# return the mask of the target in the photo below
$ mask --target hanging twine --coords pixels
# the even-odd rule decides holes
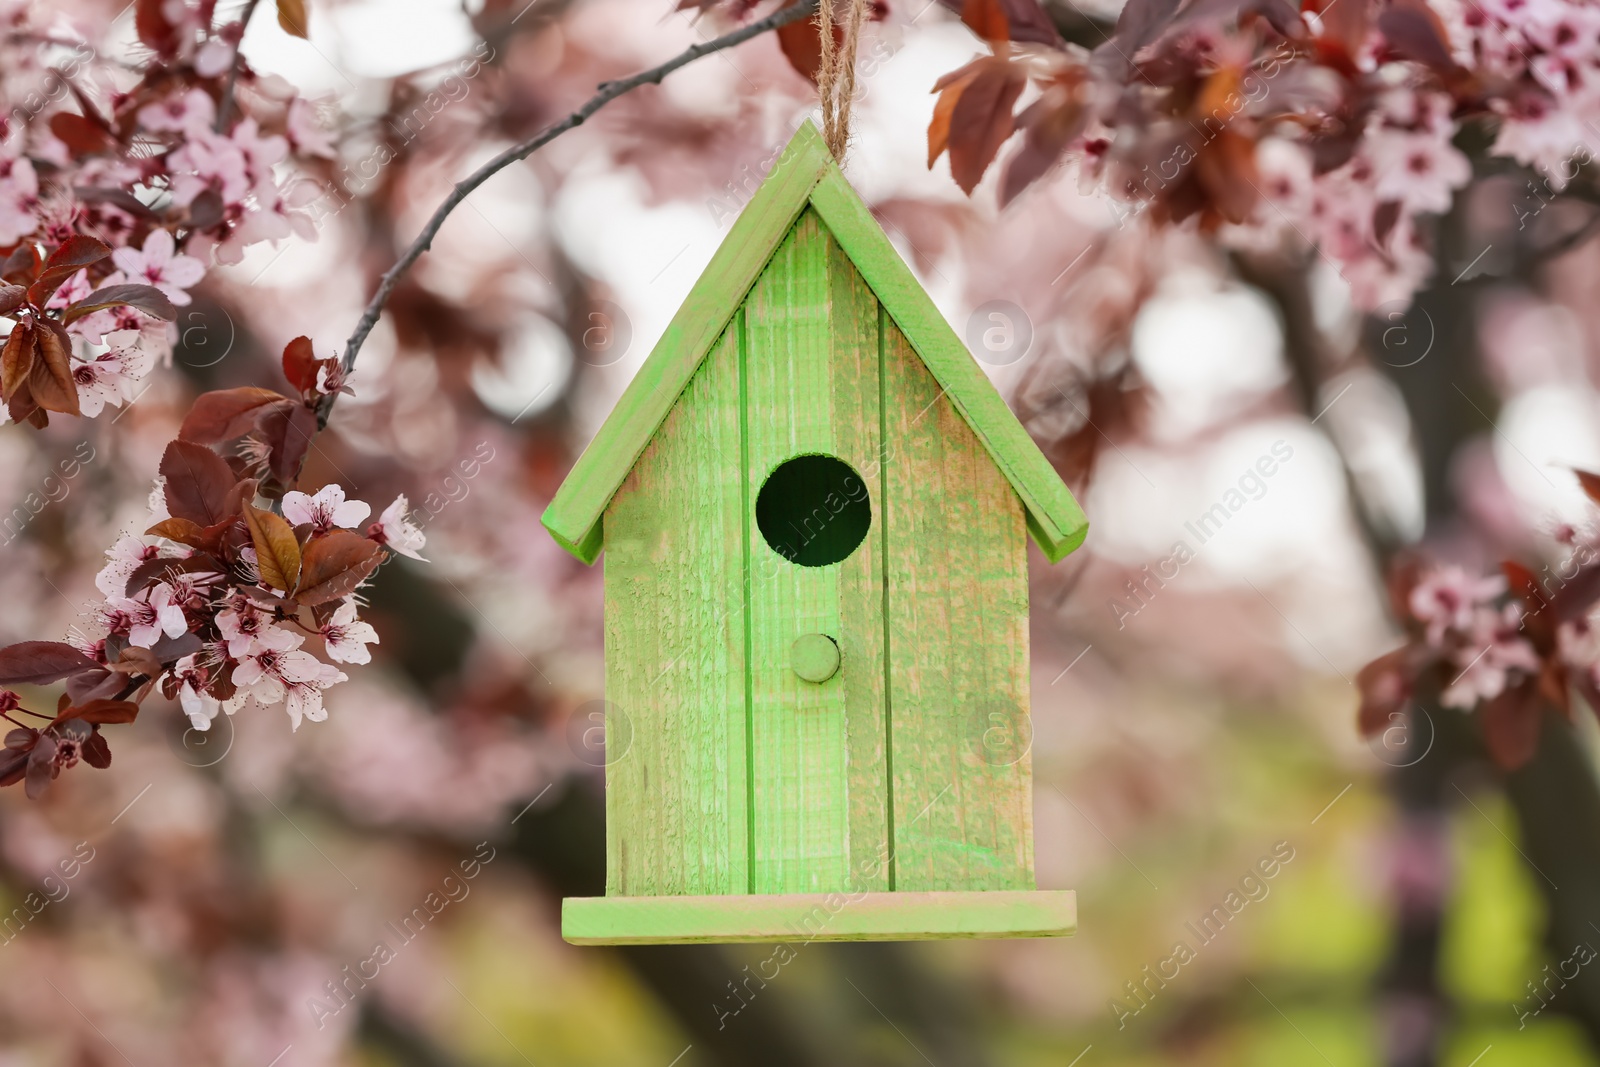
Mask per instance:
[[[833,0],[820,0],[818,7],[820,55],[817,82],[822,112],[824,139],[836,160],[843,163],[850,136],[850,118],[855,86],[856,58],[860,27],[866,11],[868,0],[850,0],[842,43],[835,43]]]

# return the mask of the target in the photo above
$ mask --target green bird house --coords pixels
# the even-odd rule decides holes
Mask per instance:
[[[558,543],[588,564],[605,551],[607,896],[564,901],[563,937],[578,944],[1012,937],[1070,935],[1077,925],[1073,892],[1037,890],[1033,865],[1027,537],[1054,563],[1081,544],[1087,524],[1079,507],[847,183],[812,124],[798,131],[543,516]]]

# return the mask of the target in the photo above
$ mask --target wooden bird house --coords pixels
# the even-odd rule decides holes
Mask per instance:
[[[1030,534],[1053,563],[1081,544],[1087,524],[1076,502],[920,286],[807,122],[789,144],[545,513],[543,523],[561,545],[587,563],[604,551],[607,737],[606,897],[565,900],[562,935],[574,944],[1063,936],[1077,926],[1073,892],[1036,890],[1033,865],[1026,539]]]

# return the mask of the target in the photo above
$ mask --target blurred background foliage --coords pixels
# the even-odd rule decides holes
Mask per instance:
[[[1510,192],[1485,175],[1447,219],[1437,282],[1415,305],[1363,318],[1318,263],[1231,258],[1192,233],[1150,230],[1058,173],[1000,213],[987,186],[970,202],[924,156],[933,81],[977,49],[958,21],[915,0],[868,30],[849,174],[959,332],[985,300],[1007,299],[1026,312],[1035,340],[1023,359],[987,369],[1083,496],[1094,526],[1087,549],[1055,569],[1034,558],[1033,615],[1037,858],[1040,886],[1078,889],[1082,932],[1069,941],[801,946],[770,982],[741,985],[773,952],[754,947],[570,948],[557,935],[560,897],[603,891],[603,772],[581,734],[602,691],[600,570],[582,568],[547,540],[537,516],[814,98],[767,38],[707,60],[629,98],[488,185],[453,218],[391,305],[306,473],[374,501],[402,491],[428,510],[429,564],[393,561],[371,586],[376,662],[330,696],[330,721],[291,733],[284,721],[241,715],[203,738],[158,700],[120,738],[111,770],[65,777],[40,804],[0,794],[0,902],[7,913],[41,890],[56,898],[0,945],[0,1064],[443,1065],[1313,1065],[1422,1064],[1474,1067],[1600,1063],[1577,989],[1533,992],[1588,933],[1552,929],[1551,902],[1600,874],[1581,808],[1537,795],[1562,772],[1592,783],[1596,729],[1584,716],[1507,792],[1456,712],[1426,711],[1405,736],[1363,743],[1354,731],[1355,668],[1393,642],[1378,575],[1385,556],[1431,523],[1511,543],[1585,512],[1559,467],[1600,461],[1595,402],[1597,250],[1583,243],[1546,262],[1501,251],[1457,287],[1475,218],[1498,219]],[[104,548],[141,513],[157,458],[195,392],[276,381],[275,354],[297,333],[330,350],[345,336],[377,278],[459,175],[585,100],[597,82],[649,66],[722,28],[648,0],[314,1],[309,42],[290,39],[263,6],[243,39],[251,63],[325,97],[342,153],[324,172],[316,242],[291,239],[214,273],[183,316],[175,366],[118,417],[0,436],[0,503],[22,499],[86,439],[96,458],[0,551],[0,641],[64,632],[78,621]],[[1128,618],[1128,588],[1275,441],[1295,450],[1269,488]],[[478,878],[336,1012],[328,990],[483,841],[494,851]],[[1281,842],[1294,858],[1168,981],[1147,974]],[[52,12],[131,50],[131,17],[116,4],[71,0]],[[1092,36],[1116,11],[1046,4],[1066,36]],[[68,880],[57,865],[83,841],[94,855]],[[1107,364],[1138,372],[1108,391]]]

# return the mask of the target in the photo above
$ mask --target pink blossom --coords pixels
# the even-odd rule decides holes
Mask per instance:
[[[158,548],[130,535],[121,535],[106,552],[108,563],[96,574],[95,585],[106,598],[120,598],[125,596],[127,583],[133,573],[142,563],[159,555]]]
[[[366,645],[379,642],[378,635],[370,624],[356,619],[357,607],[355,602],[346,600],[322,627],[320,632],[325,642],[329,658],[337,662],[356,664],[365,664],[370,662],[371,657]]]
[[[204,688],[209,682],[209,671],[198,665],[198,654],[192,654],[177,661],[173,668],[174,677],[179,681],[179,697],[181,705],[195,730],[208,731],[213,720],[221,709],[221,702],[206,692]]]
[[[99,415],[107,403],[117,406],[137,399],[137,383],[150,369],[154,357],[136,348],[117,345],[91,360],[73,360],[73,377],[78,389],[80,407],[84,416],[93,417]]]
[[[335,157],[333,138],[318,122],[314,105],[303,97],[298,97],[290,104],[287,114],[287,132],[289,140],[297,153],[308,156],[315,156],[331,159]]]
[[[1472,175],[1470,160],[1449,142],[1454,130],[1447,129],[1438,134],[1379,130],[1370,135],[1369,148],[1377,175],[1375,190],[1378,200],[1401,203],[1403,209],[1412,212],[1444,213],[1450,209],[1455,190],[1467,184]]]
[[[146,648],[153,647],[163,635],[174,639],[187,632],[188,626],[180,602],[175,598],[173,587],[165,582],[158,582],[148,590],[133,597],[109,598],[110,608],[122,616],[130,644]]]
[[[322,534],[335,527],[352,528],[363,522],[370,513],[370,505],[358,500],[345,500],[343,489],[337,484],[328,484],[313,496],[297,491],[287,492],[283,498],[283,515],[293,525],[310,524],[313,528],[313,535]]]
[[[285,138],[276,134],[261,136],[255,118],[246,118],[235,127],[230,138],[242,154],[247,164],[250,178],[255,183],[271,176],[273,166],[285,159],[288,153],[288,143]]]
[[[0,246],[9,246],[37,230],[38,222],[34,209],[37,202],[39,189],[36,174],[30,161],[25,158],[10,158],[0,153]]]
[[[1505,592],[1505,580],[1499,576],[1473,577],[1457,565],[1444,565],[1431,570],[1424,575],[1410,594],[1409,606],[1415,618],[1426,625],[1428,642],[1437,647],[1442,645],[1446,631],[1466,632],[1478,621],[1477,608]]]
[[[195,71],[203,77],[219,77],[229,70],[233,62],[236,46],[213,36],[201,46],[194,59]]]
[[[1461,672],[1441,693],[1440,702],[1443,706],[1469,709],[1480,700],[1492,699],[1503,692],[1513,671],[1537,674],[1542,664],[1531,643],[1521,636],[1521,609],[1515,604],[1506,604],[1501,609],[1479,608],[1475,613],[1468,642],[1451,658]]]
[[[242,659],[263,650],[288,651],[298,647],[303,639],[293,632],[273,625],[271,616],[240,594],[231,598],[229,607],[218,613],[216,623],[227,646],[228,654],[235,659]]]
[[[247,158],[239,146],[232,140],[208,131],[201,131],[194,134],[168,157],[168,166],[172,175],[171,191],[174,204],[186,207],[202,192],[215,189],[227,206],[238,206],[250,191],[252,185]]]
[[[284,700],[289,684],[314,682],[320,678],[325,667],[309,653],[291,647],[288,651],[272,648],[258,648],[249,655],[239,660],[234,669],[232,679],[238,690],[239,698],[247,695],[262,705],[272,705]],[[295,634],[295,646],[302,640]]]
[[[407,519],[408,503],[406,496],[402,494],[380,515],[379,520],[368,528],[368,537],[398,553],[424,562],[418,551],[425,543],[425,534]]]
[[[1591,685],[1600,686],[1600,636],[1588,618],[1578,618],[1561,622],[1557,629],[1557,650],[1559,658],[1571,670],[1584,676]]]
[[[46,308],[59,310],[65,308],[89,295],[93,290],[86,271],[78,271],[59,287],[46,304]]]
[[[205,267],[198,259],[176,252],[175,239],[166,229],[154,229],[146,239],[142,251],[127,246],[113,250],[113,261],[126,275],[130,282],[149,284],[163,292],[175,305],[184,306],[192,302],[186,290],[199,282],[205,274]]]
[[[292,721],[292,729],[297,730],[302,718],[314,722],[326,721],[327,712],[323,705],[322,696],[323,691],[335,684],[346,681],[348,676],[330,665],[317,663],[317,673],[308,679],[289,682],[287,689],[287,709]]]
[[[171,96],[164,100],[149,104],[139,110],[137,117],[142,127],[153,132],[172,132],[192,135],[210,130],[216,119],[215,105],[210,95],[197,87],[181,95]]]

